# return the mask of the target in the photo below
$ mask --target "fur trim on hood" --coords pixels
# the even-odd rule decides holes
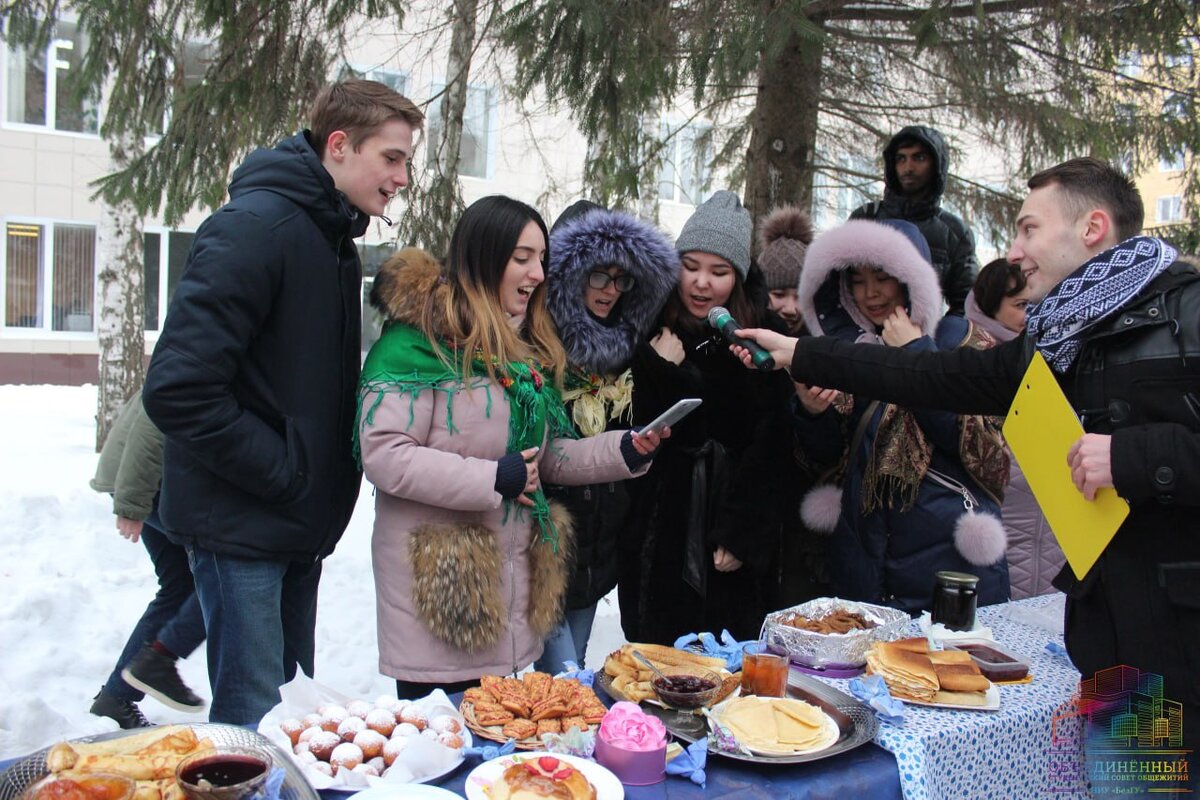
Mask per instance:
[[[601,374],[617,372],[627,366],[639,341],[646,337],[663,305],[679,280],[679,257],[670,239],[656,228],[625,213],[601,210],[592,210],[559,226],[551,234],[547,272],[547,305],[572,365]],[[603,324],[588,313],[583,299],[589,273],[596,267],[616,264],[637,281],[632,290],[623,295]]]
[[[442,278],[442,267],[432,255],[418,247],[408,247],[400,250],[384,263],[375,278],[370,296],[370,304],[383,314],[388,321],[396,321],[413,326],[419,327],[426,298],[432,293],[450,291]],[[435,315],[440,316],[443,305],[437,302],[434,306]],[[435,329],[444,330],[445,326],[435,319]]]
[[[927,335],[933,336],[942,315],[943,300],[936,272],[903,233],[888,225],[866,220],[852,220],[817,237],[809,247],[799,284],[799,304],[808,329],[814,335],[831,335],[840,328],[831,318],[852,320],[857,332],[855,338],[876,342],[874,326],[851,300],[843,273],[852,266],[867,264],[878,266],[903,284],[908,293],[908,312],[914,323]]]

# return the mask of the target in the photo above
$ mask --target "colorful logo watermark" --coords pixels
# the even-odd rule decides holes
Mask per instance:
[[[1057,709],[1053,718],[1048,792],[1074,795],[1083,785],[1091,797],[1105,796],[1192,795],[1189,768],[1190,751],[1184,748],[1184,723],[1182,703],[1164,697],[1162,676],[1122,665],[1097,672],[1093,677],[1081,680],[1078,693]]]

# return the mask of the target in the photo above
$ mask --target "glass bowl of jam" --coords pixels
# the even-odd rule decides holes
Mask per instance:
[[[696,709],[708,705],[718,693],[723,681],[722,677],[715,672],[699,667],[686,666],[682,667],[661,667],[662,677],[655,675],[651,681],[651,686],[657,697],[663,704],[676,709]]]
[[[176,769],[176,781],[189,800],[243,800],[259,790],[266,780],[273,766],[272,755],[263,748],[231,745],[192,754],[180,761]]]

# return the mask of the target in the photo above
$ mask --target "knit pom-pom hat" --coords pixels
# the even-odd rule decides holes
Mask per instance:
[[[781,206],[762,220],[759,231],[760,245],[759,266],[764,276],[768,290],[793,289],[797,287],[809,244],[813,241],[813,227],[808,214],[801,209],[791,206]]]

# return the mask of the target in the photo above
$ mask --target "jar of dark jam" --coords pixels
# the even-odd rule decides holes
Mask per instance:
[[[931,616],[931,621],[935,624],[941,623],[948,629],[956,631],[968,631],[974,629],[977,604],[977,585],[979,578],[973,574],[951,571],[938,571],[936,575],[936,579]]]

